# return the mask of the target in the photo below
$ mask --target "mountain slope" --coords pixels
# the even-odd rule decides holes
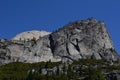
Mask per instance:
[[[45,61],[50,61],[54,62],[63,61],[63,62],[81,59],[104,59],[110,62],[118,61],[119,59],[119,57],[113,46],[112,41],[108,32],[106,28],[105,23],[95,20],[97,19],[90,18],[86,20],[77,21],[72,23],[71,23],[56,31],[48,35],[44,36],[37,40],[25,41],[17,40],[19,41],[9,40],[1,40],[0,42],[1,46],[0,51],[0,60],[1,64],[12,62],[29,62],[29,63]]]

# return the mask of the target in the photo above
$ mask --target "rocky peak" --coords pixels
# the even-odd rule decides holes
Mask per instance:
[[[114,60],[118,59],[116,57],[117,54],[115,52],[110,36],[108,33],[108,31],[106,29],[105,23],[98,21],[97,20],[93,18],[88,18],[90,19],[79,21],[77,21],[69,24],[65,26],[56,32],[52,34],[51,35],[52,40],[51,43],[53,47],[53,50],[52,50],[55,55],[58,55],[64,57],[62,56],[66,56],[72,59],[74,59],[89,58],[94,57],[96,59],[104,59],[102,58],[109,60]]]
[[[61,61],[65,61],[63,62],[69,61],[81,59],[92,59],[90,58],[97,59],[104,59],[110,62],[118,61],[119,59],[119,57],[116,51],[115,50],[111,39],[106,28],[105,23],[98,21],[97,20],[93,18],[88,18],[90,19],[77,21],[71,23],[56,31],[50,34],[51,33],[46,33],[50,35],[48,35],[44,36],[39,39],[35,41],[26,41],[24,42],[20,41],[20,37],[22,40],[32,39],[29,37],[31,37],[30,35],[34,33],[30,32],[29,34],[25,32],[25,34],[23,33],[14,38],[13,40],[17,39],[18,41],[19,42],[10,41],[8,42],[7,40],[7,43],[11,43],[4,46],[6,47],[4,48],[1,47],[0,54],[0,60],[2,64],[5,63],[14,62],[18,61],[19,62],[30,62],[28,63],[38,62],[45,61],[43,62],[50,61],[50,60],[53,62]],[[6,42],[2,43],[3,47]],[[34,30],[33,32],[35,32]],[[33,36],[32,37],[33,39]]]

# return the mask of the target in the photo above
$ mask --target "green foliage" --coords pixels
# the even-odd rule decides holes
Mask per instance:
[[[57,62],[54,62],[50,63],[52,62],[48,62],[44,63],[46,62],[32,63],[33,64],[28,63],[14,62],[15,63],[11,63],[4,65],[0,66],[0,80],[2,79],[2,80],[6,79],[7,80],[25,80],[29,78],[27,77],[31,78],[28,80],[32,79],[31,80],[33,79],[38,80],[37,77],[38,79],[40,75],[41,76],[43,77],[43,80],[44,80],[44,76],[43,76],[37,73],[33,73],[29,70],[36,69],[44,68],[47,64],[47,68],[51,68],[56,66],[57,65],[61,63]],[[28,75],[28,71],[30,71],[29,73]]]
[[[25,80],[26,78],[28,69],[30,69],[29,65],[30,67],[30,65],[26,63],[27,64],[23,63],[19,63],[15,62],[17,63],[12,63],[5,65],[1,66],[0,69],[0,79],[4,79],[4,78],[8,80],[10,79],[11,80],[15,80],[13,79],[20,80],[20,79]],[[24,68],[24,66],[25,66],[25,67]]]
[[[75,80],[81,77],[85,77],[85,79],[83,80],[105,80],[105,75],[103,73],[104,70],[109,71],[107,72],[115,70],[120,70],[120,66],[110,65],[109,65],[107,61],[103,60],[86,59],[82,59],[80,60],[72,62],[74,63],[69,64],[58,62],[50,62],[52,61],[47,62],[31,63],[25,63],[17,62],[11,63],[4,65],[0,66],[0,80],[71,80],[69,79]],[[56,74],[43,74],[38,70],[45,69],[51,69],[53,68],[56,67]]]
[[[86,75],[88,75],[86,78],[86,80],[107,80],[103,77],[105,76],[103,75],[101,70],[100,69],[96,69],[92,67],[89,66],[86,70]]]
[[[74,61],[73,64],[77,64],[88,65],[96,65],[94,64],[98,65],[97,64],[103,65],[107,65],[109,63],[105,60],[101,60],[89,59],[79,59],[78,61]]]
[[[108,69],[110,71],[116,70],[120,70],[120,66],[110,65],[105,68]]]

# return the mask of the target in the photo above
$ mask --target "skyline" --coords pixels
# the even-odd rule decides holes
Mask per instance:
[[[92,17],[96,18],[97,20],[104,21],[106,25],[111,37],[112,37],[113,43],[115,47],[115,48],[118,52],[120,55],[120,39],[119,35],[120,29],[120,20],[119,22],[120,16],[120,4],[119,6],[120,1],[116,0],[117,1],[99,0],[101,1],[91,0],[92,1],[88,0],[62,0],[58,1],[54,0],[48,1],[50,0],[35,0],[37,1],[29,0],[1,0],[0,3],[0,38],[3,38],[10,39],[16,35],[20,33],[25,31],[36,30],[43,30],[51,32],[56,30],[61,27],[62,27],[70,22],[73,22],[77,20],[83,20]]]

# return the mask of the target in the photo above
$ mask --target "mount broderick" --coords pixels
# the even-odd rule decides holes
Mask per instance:
[[[119,56],[117,52],[115,50],[112,41],[108,32],[106,28],[106,26],[104,22],[98,21],[96,19],[92,18],[87,18],[89,19],[77,21],[70,23],[59,29],[54,32],[51,33],[43,31],[35,31],[25,32],[21,34],[18,35],[11,40],[1,39],[0,42],[0,64],[3,64],[13,62],[27,62],[29,63],[45,61],[44,62],[50,61],[54,62],[63,61],[63,62],[81,59],[104,59],[110,62],[119,61]],[[41,35],[42,33],[42,37]]]

